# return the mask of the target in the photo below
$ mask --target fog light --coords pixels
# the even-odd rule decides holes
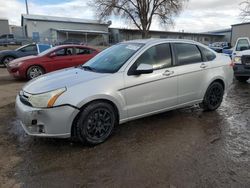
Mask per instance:
[[[39,129],[39,133],[45,133],[44,126],[42,125],[38,125]]]
[[[37,120],[35,119],[33,120],[32,120],[31,124],[33,125],[37,125]]]

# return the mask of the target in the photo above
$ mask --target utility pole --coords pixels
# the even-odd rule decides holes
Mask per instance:
[[[26,6],[26,13],[29,14],[28,3],[27,1],[29,0],[25,0]]]

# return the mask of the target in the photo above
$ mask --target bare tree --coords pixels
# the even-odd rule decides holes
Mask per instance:
[[[240,16],[241,17],[243,21],[245,21],[249,20],[250,14],[250,0],[247,0],[240,3],[241,8],[242,6]]]
[[[182,9],[185,1],[189,0],[93,0],[92,4],[96,9],[97,16],[101,19],[105,19],[111,16],[112,14],[120,16],[124,19],[131,20],[134,25],[142,32],[142,38],[148,38],[149,30],[153,21],[159,20],[163,24],[169,24],[173,23],[173,16],[176,16]]]

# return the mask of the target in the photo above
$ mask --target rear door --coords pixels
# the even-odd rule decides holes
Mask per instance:
[[[176,68],[175,71],[178,76],[178,104],[180,105],[194,102],[195,101],[202,99],[202,93],[204,84],[206,84],[206,74],[209,67],[209,63],[208,62],[204,62],[202,54],[200,50],[197,45],[188,43],[174,43],[173,45],[175,53],[176,64]]]

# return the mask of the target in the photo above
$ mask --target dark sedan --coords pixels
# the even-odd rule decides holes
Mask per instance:
[[[23,57],[31,55],[36,55],[52,47],[51,45],[45,44],[28,44],[16,49],[17,50],[6,50],[0,51],[0,66],[4,66],[4,67],[11,61],[17,58]]]

